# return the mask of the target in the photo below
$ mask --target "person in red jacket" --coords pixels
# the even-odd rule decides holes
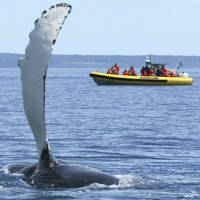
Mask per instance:
[[[149,76],[154,76],[154,70],[155,69],[151,68],[149,70]]]
[[[140,72],[141,72],[141,76],[147,76],[146,68],[143,66]]]
[[[114,66],[116,70],[118,76],[120,68],[118,64],[116,63]]]
[[[125,69],[123,73],[123,75],[127,75],[128,77],[128,73],[126,69]]]
[[[175,70],[171,70],[170,75],[170,77],[176,77],[175,72]]]
[[[128,72],[129,75],[132,76],[137,76],[137,74],[133,66],[131,66],[130,70]]]
[[[167,73],[168,71],[164,65],[163,65],[161,69],[162,71],[162,75],[163,77],[167,77],[169,75]]]

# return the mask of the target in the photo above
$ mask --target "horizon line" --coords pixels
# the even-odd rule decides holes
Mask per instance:
[[[155,56],[175,56],[179,57],[177,56],[182,57],[200,57],[200,55],[182,55],[178,54],[180,55],[176,54],[177,55],[173,54],[175,55],[171,54],[142,54],[128,55],[112,54],[106,54],[108,55],[102,54],[65,54],[53,53],[50,55],[54,56],[52,55],[61,56],[122,56],[126,57],[137,56],[148,56],[146,55]],[[25,55],[25,53],[15,53],[11,52],[13,53],[9,52],[0,52],[0,54],[6,54],[21,55]]]

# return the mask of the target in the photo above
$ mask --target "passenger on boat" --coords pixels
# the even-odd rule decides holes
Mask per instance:
[[[108,68],[107,74],[112,74],[112,72],[111,68]]]
[[[149,75],[149,70],[150,70],[148,66],[149,65],[146,65],[145,70],[147,74],[148,77]]]
[[[131,76],[137,76],[137,74],[133,66],[132,65],[129,71],[128,70],[128,75]]]
[[[156,76],[162,76],[162,72],[161,68],[158,68],[156,72]]]
[[[175,70],[171,70],[170,73],[170,77],[176,77]]]
[[[115,62],[114,68],[116,69],[117,75],[119,74],[119,70],[120,68],[118,64],[116,63]]]
[[[164,65],[163,64],[161,69],[162,71],[162,75],[163,77],[167,77],[169,75],[167,73],[168,71]]]
[[[176,77],[175,73],[173,71],[170,75],[170,77]]]
[[[147,76],[146,68],[143,66],[140,72],[141,72],[141,76]]]
[[[129,76],[128,75],[128,73],[126,69],[125,69],[123,73],[123,75]]]
[[[149,76],[154,76],[155,74],[154,75],[154,70],[155,69],[151,68],[149,70]]]
[[[112,74],[115,75],[117,75],[117,71],[115,67],[113,65],[111,69],[112,70]]]

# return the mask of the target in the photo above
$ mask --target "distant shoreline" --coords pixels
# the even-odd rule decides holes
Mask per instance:
[[[123,67],[127,67],[132,65],[137,66],[143,66],[145,63],[145,55],[137,55],[133,56],[121,55],[61,55],[53,54],[51,57],[49,64],[50,67],[63,68],[70,68],[74,67],[83,68],[87,67],[88,68],[106,68],[113,65],[115,63],[119,63],[119,65]],[[180,60],[182,61],[184,66],[200,66],[200,56],[196,56],[166,55],[151,55],[153,63],[164,63],[171,66],[176,66],[176,65]],[[24,57],[24,54],[6,53],[0,53],[0,68],[13,68],[17,67],[18,60],[20,57]]]

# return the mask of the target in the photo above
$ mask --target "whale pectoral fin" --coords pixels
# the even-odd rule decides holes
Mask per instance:
[[[48,63],[51,55],[52,50],[60,30],[66,18],[71,10],[71,6],[62,2],[61,4],[57,4],[49,9],[43,12],[40,18],[35,21],[34,28],[29,35],[30,39],[25,51],[25,57],[19,60],[18,64],[21,70],[21,77],[23,92],[24,110],[30,126],[36,141],[37,146],[39,155],[40,155],[42,150],[45,146],[48,141],[46,134],[45,119],[45,81]]]

